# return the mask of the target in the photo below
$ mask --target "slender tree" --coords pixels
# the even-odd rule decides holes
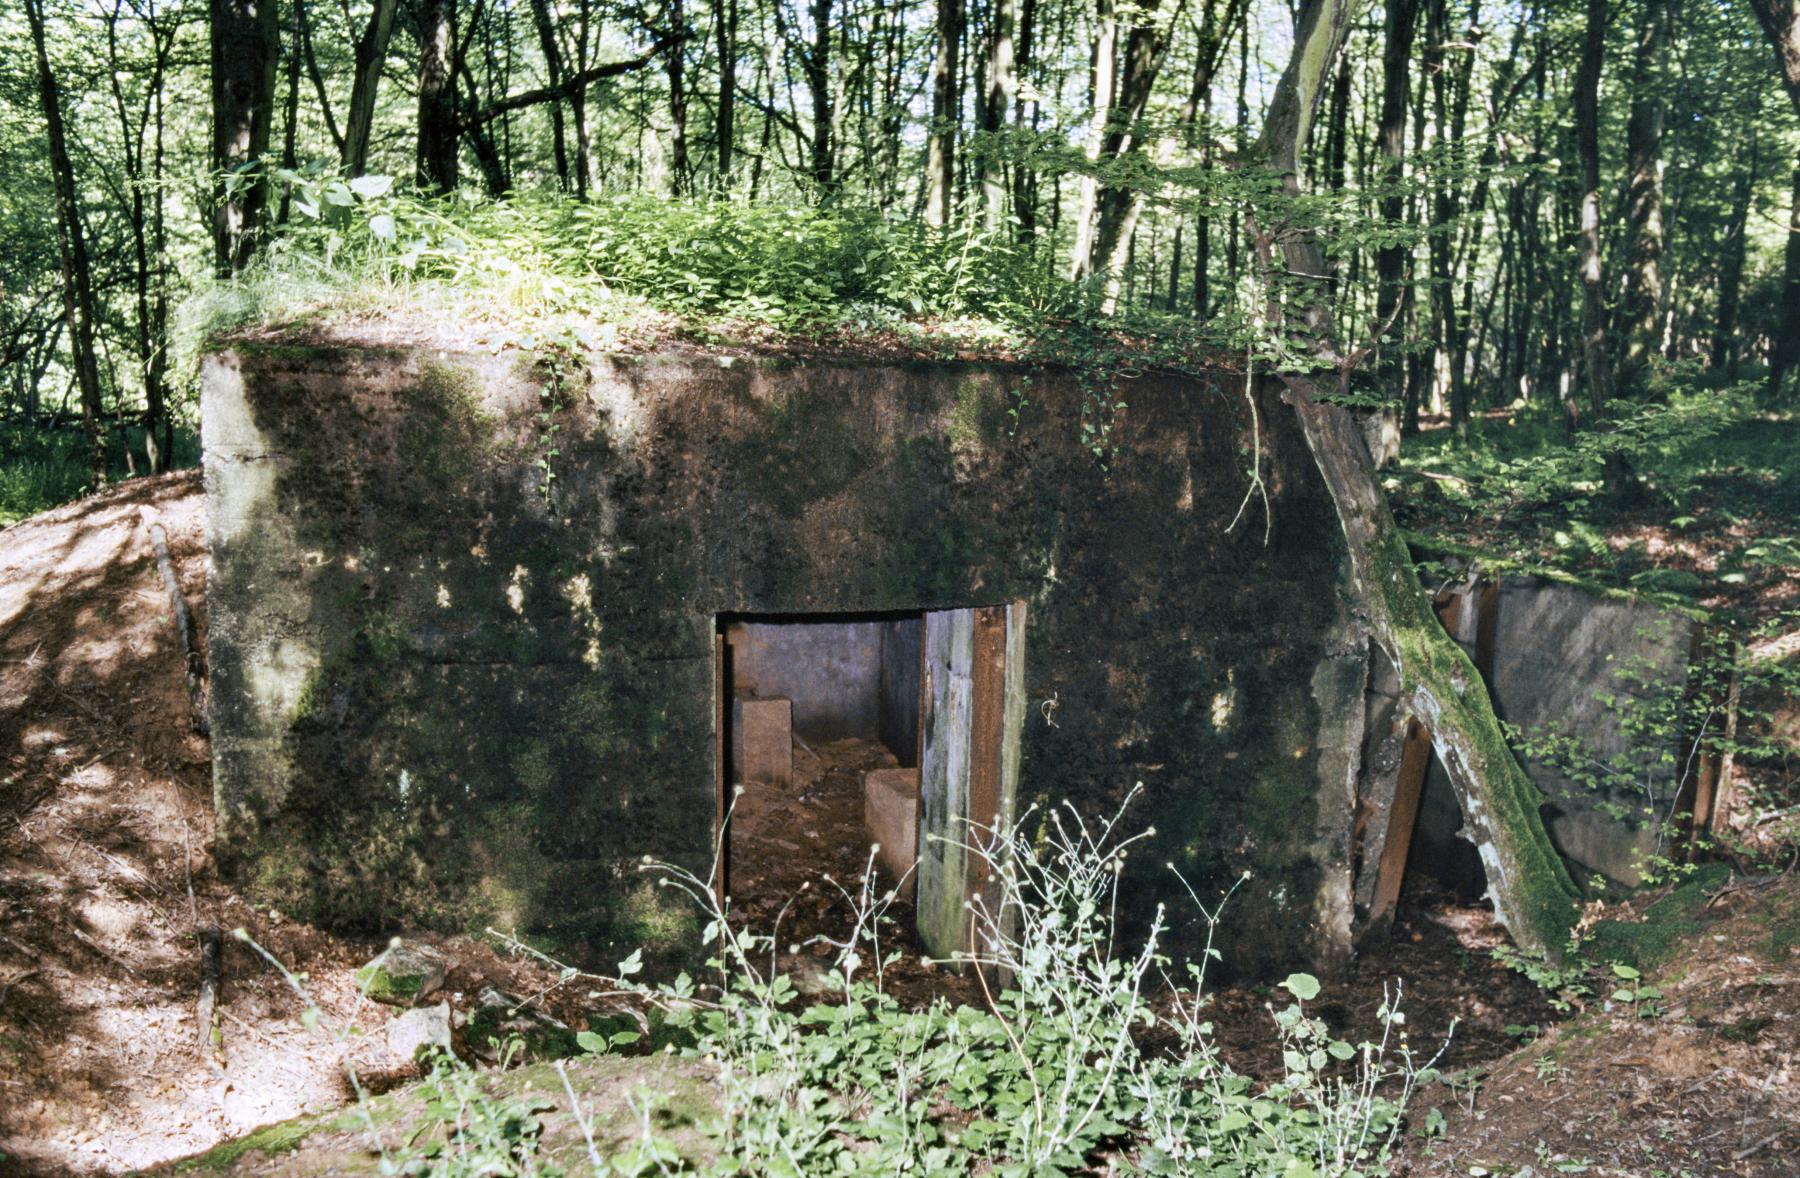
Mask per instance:
[[[62,265],[62,303],[71,356],[80,393],[87,443],[90,479],[97,487],[107,476],[107,455],[102,425],[103,403],[95,341],[97,313],[88,247],[78,200],[78,191],[66,139],[60,91],[48,54],[43,0],[25,0],[35,54],[38,96],[45,127],[54,188],[57,237]]]
[[[1386,0],[1383,43],[1383,86],[1378,128],[1381,162],[1379,215],[1387,226],[1399,226],[1411,205],[1403,193],[1406,119],[1410,86],[1408,70],[1420,0]],[[1404,372],[1398,343],[1399,313],[1406,290],[1405,273],[1408,250],[1390,234],[1378,249],[1376,257],[1377,286],[1375,318],[1377,329],[1379,385],[1389,397],[1401,391]]]
[[[927,146],[924,218],[927,224],[940,227],[948,224],[953,211],[960,96],[959,58],[964,26],[963,0],[936,0],[936,53],[932,76],[931,122]]]
[[[372,13],[355,50],[353,85],[341,159],[346,173],[353,177],[366,173],[370,137],[373,128],[378,88],[386,61],[397,0],[374,0]]]
[[[275,0],[209,0],[212,85],[212,166],[215,173],[213,224],[215,268],[222,277],[238,273],[247,265],[257,248],[268,185],[261,169],[271,133],[279,39]]]
[[[151,2],[139,12],[150,39],[150,56],[141,99],[128,100],[123,80],[131,73],[120,49],[120,31],[124,10],[123,0],[115,0],[106,17],[109,82],[120,135],[120,147],[128,194],[127,213],[132,249],[131,268],[136,354],[145,403],[144,424],[146,457],[151,474],[165,469],[172,449],[172,421],[166,405],[166,376],[168,351],[162,234],[161,127],[157,118],[169,59],[174,47],[174,31]],[[146,164],[147,138],[155,118],[154,164]]]
[[[459,160],[455,81],[452,74],[455,51],[454,0],[422,0],[418,24],[419,56],[416,155],[418,184],[428,192],[443,193],[457,188]]]
[[[990,137],[979,157],[980,180],[983,196],[984,219],[989,228],[998,228],[1005,220],[1007,190],[1003,157],[997,139],[1013,113],[1018,86],[1015,70],[1015,39],[1019,18],[1019,0],[995,0],[992,9],[988,54],[985,70],[987,87],[983,110],[983,131]]]
[[[560,44],[557,37],[550,0],[531,0],[530,7],[548,82],[552,88],[560,88],[566,75]],[[573,192],[577,186],[571,173],[563,104],[560,100],[547,103],[551,121],[553,157],[559,184],[564,192]]]
[[[672,189],[678,196],[692,191],[692,179],[688,145],[688,91],[686,75],[686,12],[682,0],[669,0],[667,11],[671,32],[664,57],[669,96],[670,158]]]
[[[1607,0],[1587,0],[1579,67],[1575,75],[1573,100],[1579,177],[1579,251],[1578,272],[1582,293],[1582,354],[1590,411],[1598,417],[1612,398],[1612,371],[1608,340],[1602,244],[1599,118],[1599,91],[1605,43]]]
[[[1769,365],[1769,389],[1772,395],[1781,393],[1787,373],[1800,368],[1800,159],[1793,167],[1792,199],[1789,209],[1785,254],[1784,278],[1778,319]],[[1750,0],[1750,5],[1776,53],[1780,76],[1796,112],[1800,116],[1800,0]]]
[[[717,51],[719,74],[718,94],[715,111],[715,166],[717,187],[722,190],[729,187],[735,146],[737,82],[736,77],[739,16],[739,0],[721,0],[717,5]]]
[[[1729,378],[1735,378],[1739,354],[1738,341],[1741,295],[1747,254],[1749,213],[1758,178],[1760,155],[1757,127],[1753,119],[1745,139],[1742,162],[1736,170],[1737,176],[1719,251],[1722,258],[1714,329],[1708,358],[1712,367],[1724,371]]]
[[[1663,91],[1674,18],[1673,0],[1643,0],[1637,43],[1627,137],[1627,249],[1625,290],[1621,308],[1623,347],[1618,376],[1622,389],[1641,392],[1651,357],[1659,350],[1662,331],[1664,229],[1663,196],[1663,142],[1666,119],[1666,105]]]

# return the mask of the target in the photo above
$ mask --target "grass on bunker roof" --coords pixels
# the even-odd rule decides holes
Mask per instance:
[[[933,230],[862,207],[628,197],[583,202],[545,193],[490,199],[468,194],[433,201],[386,192],[283,227],[248,273],[198,293],[183,309],[178,350],[191,359],[220,338],[307,338],[407,345],[624,351],[693,347],[910,358],[974,358],[1075,364],[1126,359],[1150,367],[1217,367],[1242,353],[1250,337],[1245,324],[1219,317],[1207,321],[1137,303],[1112,316],[1100,313],[1097,285],[1067,279],[1056,250],[1013,243],[1008,234],[969,228]]]

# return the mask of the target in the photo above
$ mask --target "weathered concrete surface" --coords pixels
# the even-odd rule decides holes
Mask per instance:
[[[794,725],[791,701],[784,698],[739,698],[732,701],[731,753],[733,779],[740,782],[756,781],[783,786],[790,784],[792,779]]]
[[[1700,636],[1700,622],[1653,602],[1593,594],[1562,583],[1504,579],[1501,586],[1490,679],[1499,716],[1531,738],[1561,733],[1579,741],[1584,759],[1610,765],[1623,754],[1632,754],[1630,772],[1595,774],[1605,780],[1581,782],[1541,759],[1526,759],[1526,770],[1547,797],[1545,816],[1549,834],[1579,880],[1597,873],[1619,883],[1638,883],[1640,857],[1655,850],[1658,824],[1668,818],[1687,761],[1682,734],[1656,734],[1655,716],[1684,690],[1690,660]]]
[[[1127,863],[1124,915],[1139,921],[1180,890],[1164,865],[1180,869],[1205,896],[1250,870],[1223,931],[1229,964],[1247,973],[1281,970],[1346,939],[1346,763],[1331,753],[1354,735],[1333,711],[1355,669],[1318,670],[1353,655],[1342,635],[1340,532],[1313,462],[1272,390],[1260,391],[1260,450],[1273,519],[1227,530],[1243,498],[1253,419],[1239,380],[1154,374],[1121,380],[1114,451],[1104,469],[1080,440],[1091,391],[1074,373],[978,363],[873,363],[705,355],[561,357],[557,382],[531,356],[295,342],[230,344],[205,359],[203,401],[210,522],[215,775],[225,858],[256,897],[302,919],[360,928],[516,926],[598,960],[642,944],[650,955],[689,940],[687,917],[638,870],[645,854],[704,868],[712,852],[716,806],[715,622],[720,614],[886,612],[1028,601],[1019,804],[1070,801],[1090,816],[1110,812],[1138,781],[1146,794],[1128,821],[1159,832]],[[1173,941],[1197,946],[1205,923],[1177,902]]]
[[[895,756],[902,767],[917,768],[919,756],[921,693],[920,675],[921,661],[922,618],[889,620],[882,624],[880,646],[880,680],[878,686],[878,736]]]
[[[1695,769],[1691,733],[1671,735],[1673,705],[1688,687],[1689,664],[1704,625],[1692,616],[1648,600],[1540,578],[1509,577],[1463,585],[1439,597],[1440,616],[1487,682],[1498,716],[1536,746],[1551,738],[1568,742],[1564,757],[1525,756],[1525,772],[1544,795],[1542,813],[1550,838],[1574,877],[1583,884],[1596,875],[1631,886],[1639,881],[1641,858],[1657,848],[1657,825],[1670,817],[1684,773]],[[1388,817],[1382,800],[1391,796],[1398,763],[1399,735],[1392,670],[1378,659],[1369,694],[1360,784],[1362,847],[1355,902],[1367,911],[1376,887],[1373,861]],[[1433,758],[1424,782],[1406,870],[1425,872],[1457,893],[1473,898],[1487,886],[1480,860],[1462,834],[1464,819],[1444,770]],[[1565,770],[1571,757],[1584,768],[1574,776]]]
[[[738,693],[791,700],[793,731],[806,739],[827,742],[853,736],[875,738],[879,729],[881,623],[873,621],[837,621],[820,619],[801,622],[737,622],[729,627],[725,640],[732,650],[732,686]]]
[[[878,858],[882,866],[896,879],[909,879],[917,857],[919,774],[918,768],[869,769],[863,773],[864,818],[869,837],[879,847]]]

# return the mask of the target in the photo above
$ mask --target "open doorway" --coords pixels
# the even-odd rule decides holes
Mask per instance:
[[[814,914],[816,895],[793,909],[803,885],[817,890],[827,877],[853,889],[868,864],[871,848],[879,843],[878,876],[884,889],[913,882],[919,784],[923,611],[865,614],[721,615],[718,621],[721,817],[727,813],[725,883],[735,907],[754,923],[772,922],[785,906],[791,919],[838,916],[835,903]]]
[[[944,958],[970,945],[964,902],[989,884],[981,862],[962,849],[977,838],[967,824],[986,826],[1012,813],[1023,719],[1023,604],[960,609],[828,614],[724,614],[717,618],[719,815],[724,827],[724,889],[745,921],[765,931],[779,922],[784,944],[843,935],[852,915],[850,901],[829,881],[855,892],[873,852],[878,887],[896,891],[895,928],[925,952]]]

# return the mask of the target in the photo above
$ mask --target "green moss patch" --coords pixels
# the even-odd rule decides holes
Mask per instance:
[[[1701,867],[1663,898],[1645,909],[1642,922],[1603,921],[1595,924],[1584,952],[1594,961],[1603,964],[1618,962],[1642,971],[1654,968],[1670,958],[1681,941],[1702,931],[1704,924],[1702,918],[1710,892],[1717,889],[1731,873],[1725,864],[1708,864]]]
[[[245,1136],[216,1147],[206,1153],[178,1164],[174,1168],[174,1172],[228,1172],[255,1153],[269,1157],[293,1152],[312,1134],[330,1126],[337,1118],[330,1114],[298,1118],[265,1126]]]

